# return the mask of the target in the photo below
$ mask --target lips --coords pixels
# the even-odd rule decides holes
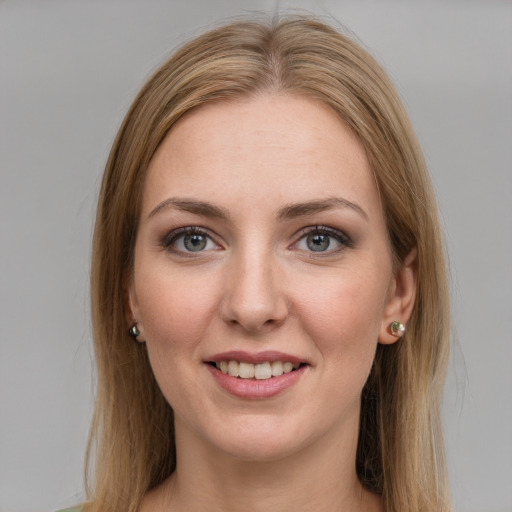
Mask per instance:
[[[225,360],[216,363],[216,368],[220,370],[223,374],[227,374],[233,377],[237,377],[245,379],[249,379],[254,378],[260,380],[264,380],[283,375],[299,368],[300,363],[293,363],[289,361],[278,361],[266,362],[255,364],[244,362],[231,360],[227,361]]]
[[[247,399],[270,398],[282,392],[299,380],[309,366],[307,362],[295,356],[273,351],[261,352],[256,354],[238,351],[232,351],[214,355],[206,361],[207,366],[217,383],[225,390],[238,397]]]

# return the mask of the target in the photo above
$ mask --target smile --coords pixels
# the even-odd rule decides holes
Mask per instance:
[[[279,395],[299,382],[312,369],[309,361],[297,356],[277,351],[267,351],[255,353],[235,350],[214,355],[204,360],[205,366],[221,389],[236,397],[244,399],[266,399]]]
[[[300,367],[300,363],[293,363],[289,361],[279,361],[265,362],[256,364],[231,360],[229,361],[221,361],[215,363],[216,368],[226,375],[243,379],[250,379],[265,380],[280,376],[286,373],[292,372]]]

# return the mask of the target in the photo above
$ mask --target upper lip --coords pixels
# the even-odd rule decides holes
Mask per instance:
[[[205,362],[213,362],[218,363],[222,361],[235,361],[255,364],[278,361],[296,363],[307,363],[303,358],[277,351],[265,351],[254,353],[238,350],[230,351],[219,353],[212,356],[205,360]]]

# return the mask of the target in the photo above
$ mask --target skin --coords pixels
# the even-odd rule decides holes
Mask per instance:
[[[247,99],[209,104],[187,114],[168,134],[151,161],[143,192],[143,205],[136,244],[133,279],[128,290],[130,317],[137,322],[159,385],[175,413],[177,471],[144,499],[143,510],[276,511],[381,510],[380,498],[363,489],[354,473],[361,391],[369,373],[378,343],[389,344],[398,340],[387,331],[390,321],[406,322],[412,309],[415,289],[414,253],[397,272],[393,271],[385,220],[370,166],[360,142],[327,106],[306,97],[269,94]],[[251,400],[233,396],[218,385],[206,363],[215,354],[234,349],[252,353],[273,349],[299,358],[307,364],[299,380],[273,398]],[[189,252],[180,228],[200,227],[207,243],[202,251]],[[215,217],[182,201],[206,202],[221,210],[226,218]],[[326,251],[312,251],[312,230],[330,244]],[[324,201],[323,208],[289,209],[290,205]],[[332,231],[316,233],[317,226],[326,226]],[[325,201],[334,197],[343,200],[326,206]],[[179,207],[168,202],[179,197]]]

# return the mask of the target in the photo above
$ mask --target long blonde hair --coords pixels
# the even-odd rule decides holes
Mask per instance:
[[[396,344],[378,347],[373,369],[362,394],[360,431],[356,467],[359,478],[368,489],[381,494],[386,512],[449,511],[448,496],[439,410],[449,346],[449,308],[443,252],[435,200],[422,153],[400,99],[384,71],[368,53],[346,36],[313,18],[300,16],[267,21],[235,21],[194,39],[179,50],[148,81],[134,101],[118,133],[107,164],[100,195],[93,244],[91,283],[93,331],[98,371],[97,399],[87,457],[89,470],[94,456],[95,479],[88,488],[87,512],[137,512],[145,492],[167,478],[176,467],[172,411],[155,382],[144,346],[133,342],[127,335],[126,288],[132,271],[134,248],[146,169],[156,149],[176,121],[192,109],[210,102],[269,91],[310,96],[331,107],[352,129],[366,149],[382,201],[396,267],[416,246],[418,286],[415,307],[405,336]]]

